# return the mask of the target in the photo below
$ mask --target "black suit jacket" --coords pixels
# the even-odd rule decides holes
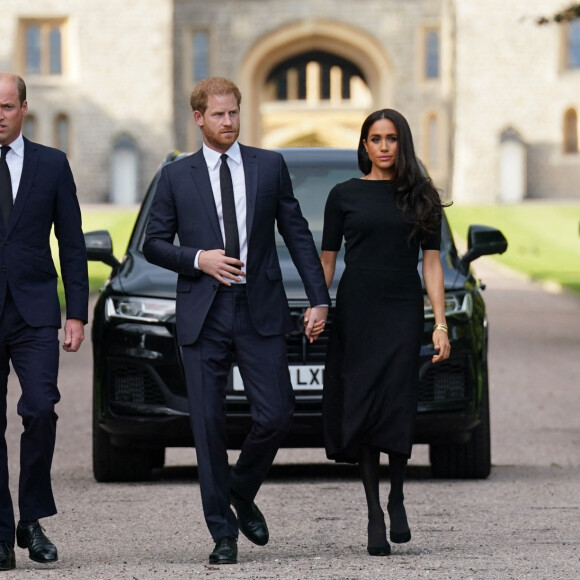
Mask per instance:
[[[20,314],[28,325],[36,327],[61,325],[61,313],[57,292],[57,274],[53,261],[50,246],[50,235],[52,226],[58,242],[61,272],[64,286],[66,303],[66,317],[88,321],[88,281],[86,251],[81,224],[81,215],[72,173],[64,152],[31,142],[25,138],[24,159],[21,179],[7,230],[0,219],[0,313],[3,309],[7,285]]]
[[[282,275],[275,244],[275,224],[284,239],[303,282],[311,305],[331,304],[319,259],[308,225],[294,196],[288,170],[281,154],[269,151],[240,145],[246,183],[248,257],[246,267],[247,294],[251,318],[257,331],[264,336],[286,333],[292,328],[289,308],[282,281]],[[149,261],[178,273],[177,290],[177,328],[179,344],[195,343],[219,285],[217,280],[194,268],[194,261],[197,251],[224,248],[206,161],[201,149],[195,154],[166,166],[162,171],[148,223],[143,251]],[[173,244],[175,234],[179,235],[179,246]]]

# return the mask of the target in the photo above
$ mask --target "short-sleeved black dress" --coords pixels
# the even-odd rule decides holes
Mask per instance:
[[[409,226],[396,204],[395,187],[391,181],[352,179],[334,187],[329,195],[325,210],[322,250],[339,251],[344,237],[345,245],[345,269],[338,286],[335,315],[330,333],[326,362],[323,398],[323,417],[326,452],[329,459],[357,463],[360,444],[372,445],[387,453],[392,452],[410,456],[412,447],[417,408],[419,354],[424,322],[423,294],[418,270],[419,245],[408,245]],[[436,235],[422,245],[423,249],[440,249],[440,236]]]

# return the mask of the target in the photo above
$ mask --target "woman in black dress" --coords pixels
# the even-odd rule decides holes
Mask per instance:
[[[390,523],[390,540],[396,543],[408,542],[411,537],[404,505],[403,485],[407,460],[411,453],[417,407],[419,356],[424,323],[423,292],[417,268],[420,248],[423,252],[422,270],[426,288],[435,316],[433,342],[436,352],[433,363],[449,358],[450,351],[445,316],[443,275],[439,253],[442,204],[438,192],[421,170],[415,155],[411,132],[405,117],[393,110],[385,109],[371,114],[363,123],[358,150],[359,166],[364,176],[336,185],[329,194],[325,210],[321,259],[328,287],[333,279],[338,251],[344,238],[346,267],[338,287],[335,316],[329,340],[325,373],[323,415],[327,456],[331,459],[359,464],[368,506],[368,552],[372,555],[388,555],[390,551],[383,512],[379,499],[379,470],[380,452],[388,453],[391,484],[387,507]]]

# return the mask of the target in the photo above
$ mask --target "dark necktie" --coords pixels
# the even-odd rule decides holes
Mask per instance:
[[[231,174],[227,161],[228,157],[225,153],[221,155],[220,176],[220,182],[222,205],[222,211],[225,235],[225,253],[227,256],[239,259],[240,255],[239,237],[235,205],[233,186]]]
[[[11,147],[4,145],[1,147],[0,170],[0,211],[2,215],[5,227],[9,226],[8,225],[13,205],[12,186],[10,172],[7,163],[6,156]]]

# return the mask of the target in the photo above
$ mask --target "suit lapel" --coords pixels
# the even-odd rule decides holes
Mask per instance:
[[[36,144],[24,138],[25,145],[24,150],[23,168],[20,182],[10,219],[8,227],[9,232],[14,227],[22,212],[33,185],[38,163],[39,156]]]
[[[240,145],[240,147],[244,171],[246,191],[246,222],[247,240],[249,241],[252,228],[256,202],[258,185],[258,161],[255,153],[251,153],[245,146]]]
[[[201,149],[192,155],[191,162],[192,171],[191,172],[195,188],[205,207],[211,225],[215,235],[220,242],[220,247],[223,248],[224,244],[219,223],[219,221],[206,161]]]

